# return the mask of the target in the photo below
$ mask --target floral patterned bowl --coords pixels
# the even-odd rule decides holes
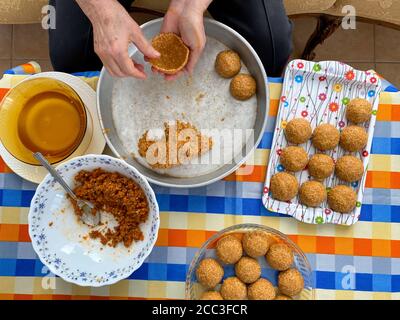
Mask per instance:
[[[234,235],[240,238],[244,233],[252,231],[264,231],[277,242],[284,243],[291,248],[294,255],[294,260],[293,267],[299,270],[304,279],[304,288],[300,294],[292,299],[299,300],[314,300],[315,298],[313,273],[309,262],[306,256],[298,246],[285,235],[277,230],[263,225],[255,224],[238,224],[224,229],[215,234],[207,240],[195,255],[190,265],[186,280],[185,291],[186,299],[191,300],[196,300],[200,299],[205,290],[203,286],[197,282],[196,271],[201,261],[206,258],[212,258],[217,259],[215,251],[215,246],[219,239],[227,235]],[[278,274],[279,272],[271,268],[267,263],[265,257],[260,257],[257,259],[260,264],[262,270],[261,277],[267,279],[276,287]],[[224,269],[224,279],[235,275],[234,265],[223,265]],[[220,290],[220,285],[218,285],[216,290]]]
[[[151,251],[156,241],[159,227],[159,210],[155,195],[147,180],[133,167],[118,159],[103,155],[88,155],[72,159],[58,166],[57,170],[69,185],[73,187],[75,175],[82,170],[92,170],[98,168],[112,172],[118,172],[134,180],[145,192],[149,205],[149,216],[147,221],[140,226],[144,236],[144,240],[135,242],[128,248],[120,244],[114,248],[102,245],[99,240],[88,237],[89,227],[77,219],[71,204],[62,188],[51,176],[47,175],[38,187],[32,200],[28,218],[29,224],[29,233],[33,247],[43,264],[47,266],[51,272],[67,281],[83,286],[91,286],[95,287],[112,284],[127,277],[140,267]]]

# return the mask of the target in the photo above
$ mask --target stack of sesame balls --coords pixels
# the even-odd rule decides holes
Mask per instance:
[[[229,234],[219,239],[216,245],[216,253],[218,260],[211,258],[206,258],[201,261],[196,271],[197,281],[206,289],[201,298],[203,300],[291,300],[300,294],[304,287],[304,280],[302,275],[297,269],[293,267],[294,261],[294,256],[290,247],[284,243],[278,241],[271,235],[264,231],[250,231],[243,234]],[[261,266],[258,259],[266,259],[270,267],[279,271],[278,280],[278,288],[276,289],[269,280],[261,277]],[[235,276],[224,278],[224,270],[222,265],[231,265],[234,264]]]

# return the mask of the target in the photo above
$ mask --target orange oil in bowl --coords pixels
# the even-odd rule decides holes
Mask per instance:
[[[5,125],[0,126],[0,135],[1,141],[7,150],[18,160],[34,165],[38,164],[33,156],[33,152],[41,152],[53,164],[66,158],[76,150],[84,138],[87,126],[87,118],[85,106],[74,90],[64,83],[58,80],[47,78],[38,78],[21,82],[7,94],[0,106],[0,122]]]

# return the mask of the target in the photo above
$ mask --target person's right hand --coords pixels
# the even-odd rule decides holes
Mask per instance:
[[[94,42],[94,49],[96,53],[102,61],[104,66],[112,76],[121,77],[128,77],[130,76],[142,79],[146,78],[143,65],[135,63],[128,55],[128,47],[130,42],[133,42],[141,53],[147,58],[158,58],[159,54],[151,45],[144,36],[138,24],[133,20],[125,9],[115,0],[76,0],[90,20],[93,26]]]
[[[176,74],[172,75],[165,75],[165,80],[175,80],[185,71],[190,74],[192,74],[205,46],[206,38],[204,27],[203,14],[212,0],[198,0],[194,1],[188,0],[172,0],[163,21],[161,29],[161,33],[166,32],[166,33],[171,32],[180,36],[182,40],[190,49],[190,53],[188,62],[184,69]]]

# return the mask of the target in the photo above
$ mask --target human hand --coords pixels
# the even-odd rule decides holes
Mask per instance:
[[[206,37],[204,29],[204,25],[203,14],[210,1],[198,1],[196,5],[186,0],[176,0],[171,2],[169,9],[164,18],[163,24],[161,28],[161,32],[172,32],[180,36],[185,44],[189,47],[190,51],[189,59],[187,64],[183,71],[181,71],[174,75],[165,75],[166,80],[172,80],[176,79],[185,72],[192,74],[204,48],[206,41]]]
[[[121,77],[135,77],[141,79],[146,79],[143,65],[137,63],[130,58],[128,54],[128,47],[130,42],[133,42],[141,53],[148,58],[158,58],[159,54],[151,45],[144,36],[138,24],[133,20],[125,9],[116,0],[77,0],[78,3],[93,24],[94,45],[94,49],[96,53],[102,61],[104,66],[112,76]]]

